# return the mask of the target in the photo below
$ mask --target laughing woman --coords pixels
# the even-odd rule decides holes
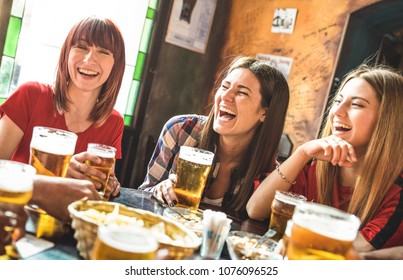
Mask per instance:
[[[146,178],[140,189],[152,191],[172,206],[177,203],[177,198],[174,192],[174,180],[168,179],[169,174],[176,173],[176,166],[180,145],[192,146],[215,152],[215,157],[203,195],[202,202],[235,210],[241,216],[246,213],[245,208],[247,202],[253,191],[255,184],[259,184],[260,175],[273,169],[278,146],[283,130],[285,118],[289,100],[289,88],[286,80],[280,72],[265,62],[249,57],[240,57],[233,60],[224,74],[224,78],[216,92],[214,105],[209,116],[193,115],[174,116],[165,124],[149,164]]]
[[[125,50],[124,41],[120,31],[114,22],[109,19],[94,17],[89,17],[78,22],[70,31],[61,49],[56,78],[53,86],[36,82],[28,82],[21,85],[0,107],[0,158],[28,163],[30,155],[30,144],[34,126],[43,126],[61,129],[76,133],[78,138],[74,156],[71,161],[67,173],[69,177],[80,179],[91,179],[83,173],[94,175],[103,178],[104,174],[96,169],[87,167],[83,162],[87,159],[97,162],[101,160],[86,153],[88,143],[93,142],[113,146],[117,149],[116,158],[121,158],[121,142],[124,125],[122,116],[114,108],[122,81],[125,67]],[[108,194],[117,194],[119,190],[119,184],[113,176],[108,187]],[[101,187],[100,183],[93,181],[96,187]]]
[[[289,190],[304,195],[310,200],[335,207],[358,216],[361,220],[361,228],[354,245],[357,251],[363,252],[403,245],[403,180],[402,176],[403,166],[403,123],[402,119],[403,95],[403,78],[401,74],[386,66],[371,67],[363,65],[347,75],[336,95],[330,110],[322,138],[310,141],[298,147],[294,153],[262,182],[249,201],[247,207],[248,214],[255,219],[266,219],[270,214],[270,206],[276,190]]]

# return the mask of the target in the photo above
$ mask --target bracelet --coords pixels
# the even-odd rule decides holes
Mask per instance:
[[[292,185],[296,184],[296,181],[293,181],[293,182],[287,179],[282,173],[279,168],[279,165],[275,165],[277,166],[275,167],[277,171],[277,172],[283,180],[289,184],[293,184]]]

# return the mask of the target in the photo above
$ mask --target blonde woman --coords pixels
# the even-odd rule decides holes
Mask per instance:
[[[292,155],[266,178],[252,196],[247,205],[247,210],[250,217],[256,219],[264,219],[269,217],[271,204],[276,189],[288,190],[305,195],[308,199],[344,210],[354,214],[361,219],[361,228],[354,245],[358,252],[403,245],[403,227],[402,223],[403,211],[402,171],[403,167],[403,124],[402,120],[403,94],[403,78],[401,74],[386,66],[371,67],[363,65],[348,74],[342,83],[331,106],[325,127],[320,139],[310,141],[298,147]]]

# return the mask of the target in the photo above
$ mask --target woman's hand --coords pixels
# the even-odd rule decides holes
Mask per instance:
[[[101,189],[102,185],[100,181],[104,181],[108,178],[104,173],[86,164],[86,161],[90,161],[94,163],[94,165],[101,164],[101,159],[97,156],[91,154],[87,152],[83,152],[74,155],[71,159],[67,170],[66,177],[69,178],[82,179],[91,181],[97,189]]]
[[[356,156],[354,149],[352,145],[346,141],[338,137],[332,135],[327,137],[310,141],[302,145],[301,144],[301,148],[306,155],[311,158],[315,158],[319,160],[331,162],[334,165],[344,166],[347,167],[351,167],[353,163],[357,161]]]
[[[5,246],[10,245],[14,240],[14,242],[21,238],[25,235],[25,225],[28,218],[23,206],[14,204],[4,203],[0,203],[0,255],[5,254]],[[12,235],[5,227],[12,227],[13,229]]]
[[[119,195],[121,187],[120,183],[115,175],[113,174],[114,175],[110,175],[107,186],[105,191],[104,198],[108,199],[110,196],[115,197]]]
[[[177,181],[177,177],[176,174],[170,174],[168,179],[165,180],[161,182],[154,187],[154,194],[159,200],[163,201],[168,205],[171,207],[175,206],[178,202],[178,199],[175,193],[174,189]]]

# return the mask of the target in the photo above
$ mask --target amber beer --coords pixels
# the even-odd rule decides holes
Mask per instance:
[[[291,235],[291,231],[293,226],[293,222],[292,219],[291,219],[287,221],[287,223],[285,231],[283,237],[282,236],[280,243],[282,240],[282,246],[280,254],[284,257],[282,258],[286,257],[287,250],[288,244],[289,239]]]
[[[175,188],[175,192],[178,198],[178,206],[193,209],[197,209],[199,206],[201,198],[212,163],[214,155],[214,153],[193,147],[181,146],[177,166],[177,182]]]
[[[33,133],[31,143],[31,151],[30,164],[36,168],[37,174],[51,176],[65,177],[70,160],[74,153],[76,143],[77,139],[77,135],[71,132],[53,128],[43,127],[37,127],[39,126],[33,128]]]
[[[278,241],[283,237],[286,227],[287,221],[291,219],[294,212],[295,206],[302,201],[308,200],[304,196],[290,192],[280,191],[276,191],[274,199],[271,206],[271,215],[269,229],[272,229],[276,231],[276,235],[272,237],[273,240]]]
[[[33,178],[36,172],[35,168],[27,164],[17,162],[8,160],[0,160],[0,202],[5,203],[9,203],[21,205],[26,205],[32,197],[33,187]]]
[[[101,164],[96,164],[88,160],[86,162],[87,165],[100,171],[106,175],[106,179],[102,180],[97,177],[89,175],[90,178],[102,184],[101,190],[97,190],[102,197],[105,193],[106,187],[108,183],[110,175],[114,167],[115,163],[116,148],[109,146],[101,144],[93,143],[89,143],[87,148],[87,152],[91,153],[93,155],[98,156],[101,160]]]
[[[158,249],[158,242],[147,229],[126,226],[110,225],[105,226],[99,226],[97,236],[92,253],[92,260],[151,260],[156,258],[156,253]]]
[[[27,204],[32,197],[34,176],[36,172],[35,168],[27,164],[17,162],[9,160],[0,160],[0,203],[10,203],[22,206]],[[6,255],[0,256],[0,260],[3,259],[15,258],[18,254],[15,249],[15,241],[13,235],[15,228],[12,226],[4,226],[3,230],[8,234],[4,238],[6,239],[10,237],[12,240],[12,244],[5,246]],[[0,238],[0,244],[2,241]]]
[[[360,220],[356,216],[329,206],[322,205],[310,202],[306,202],[297,205],[293,215],[293,225],[291,231],[291,235],[288,241],[287,254],[289,260],[343,260],[349,257],[350,250],[352,249],[352,244],[357,235],[360,224]]]
[[[77,135],[71,132],[59,129],[46,127],[37,126],[33,128],[33,133],[30,145],[31,151],[30,164],[36,168],[37,174],[49,176],[65,177],[70,160],[74,153],[77,140]],[[36,206],[32,206],[38,209],[39,218],[36,224],[36,237],[41,238],[39,237],[53,238],[62,233],[59,229],[63,228],[63,223],[45,212],[45,211]]]

